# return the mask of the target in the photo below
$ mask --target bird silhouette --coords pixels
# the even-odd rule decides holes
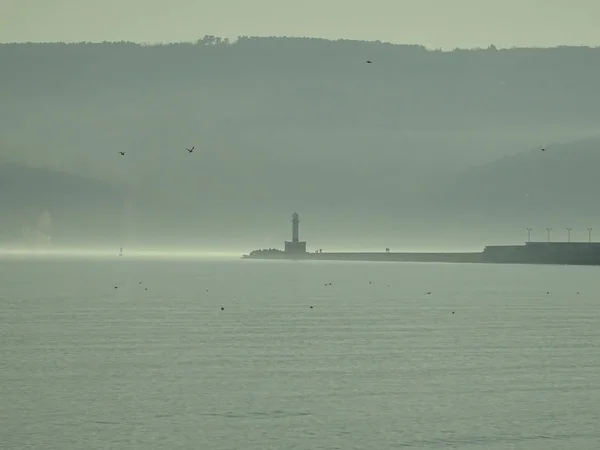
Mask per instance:
[[[186,150],[190,153],[192,153],[194,151],[195,147],[194,145],[191,149],[186,148]]]
[[[121,151],[117,152],[122,156],[126,155],[125,154],[125,152]]]
[[[545,150],[545,148],[542,148],[541,151],[544,152]]]
[[[371,60],[367,60],[366,63],[368,64],[372,64],[372,61]]]

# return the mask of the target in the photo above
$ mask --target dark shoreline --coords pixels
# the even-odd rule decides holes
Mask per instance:
[[[328,253],[290,252],[273,250],[269,251],[257,251],[242,256],[243,259],[266,260],[350,261],[377,262],[425,262],[450,263],[522,264],[586,265],[600,265],[600,243],[568,243],[562,242],[552,243],[529,242],[524,245],[502,246],[486,246],[482,252],[449,253],[443,252],[336,252]]]
[[[321,253],[309,253],[297,254],[282,252],[281,253],[250,255],[242,255],[243,259],[293,260],[330,261],[362,261],[385,262],[441,262],[464,263],[477,263],[484,262],[482,256],[482,252],[470,253],[413,253],[361,252]]]

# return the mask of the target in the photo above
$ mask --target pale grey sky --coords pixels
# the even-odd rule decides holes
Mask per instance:
[[[208,34],[234,38],[239,35],[265,36],[270,35],[302,36],[390,41],[397,43],[415,43],[444,48],[486,46],[492,43],[499,47],[519,46],[600,45],[600,0],[286,0],[0,0],[0,42],[47,41],[77,41],[128,40],[142,42],[191,41]]]

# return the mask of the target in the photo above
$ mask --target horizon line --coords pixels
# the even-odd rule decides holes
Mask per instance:
[[[206,37],[213,37],[223,40],[217,43],[205,43],[204,46],[222,46],[239,44],[245,40],[273,39],[310,40],[323,41],[333,43],[343,42],[348,43],[357,43],[376,44],[397,47],[407,47],[418,48],[430,52],[438,52],[449,53],[459,51],[489,51],[512,50],[542,50],[565,49],[599,49],[600,45],[571,44],[544,46],[515,46],[499,46],[492,43],[485,46],[463,47],[456,46],[451,48],[433,47],[417,43],[402,43],[378,40],[368,40],[344,38],[327,38],[312,36],[264,35],[239,35],[233,39],[216,35],[206,35],[196,40],[149,41],[117,40],[80,40],[46,41],[38,40],[0,41],[0,45],[51,44],[75,45],[80,44],[126,44],[150,47],[154,47],[174,45],[202,45],[202,39]]]

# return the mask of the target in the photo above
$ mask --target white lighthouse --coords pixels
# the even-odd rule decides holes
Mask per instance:
[[[285,241],[285,253],[306,253],[306,241],[299,241],[299,215],[295,212],[292,217],[292,241]]]

